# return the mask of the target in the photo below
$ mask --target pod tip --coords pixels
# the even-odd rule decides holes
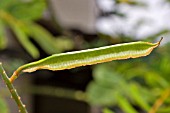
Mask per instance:
[[[158,42],[158,47],[163,39],[163,37],[161,37],[161,38]]]

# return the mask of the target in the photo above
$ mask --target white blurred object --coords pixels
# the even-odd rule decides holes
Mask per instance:
[[[127,4],[123,4],[117,5],[117,6],[119,13],[122,13],[126,15],[125,19],[123,16],[123,18],[116,15],[112,15],[104,18],[100,18],[97,22],[97,30],[100,32],[115,36],[116,35],[120,33],[121,34],[126,34],[124,35],[135,37],[139,39],[152,35],[166,29],[170,30],[170,26],[169,22],[170,18],[170,3],[166,3],[168,2],[164,0],[137,0],[140,2],[146,4],[146,6],[132,6]],[[102,2],[98,4],[102,4],[104,0],[99,0],[97,1]],[[102,6],[106,8],[106,2],[105,5],[100,5],[98,6]],[[170,38],[166,38],[165,36],[164,40],[168,40]],[[114,5],[114,3],[110,3],[110,4]],[[114,10],[114,6],[113,6],[113,10]],[[110,1],[108,0],[107,0],[108,2],[107,3]],[[110,5],[107,6],[110,7]]]
[[[122,19],[122,23],[127,27],[124,27],[123,31],[127,33],[130,31],[135,31],[135,34],[137,38],[147,37],[149,35],[154,34],[164,29],[170,29],[170,25],[166,23],[169,23],[170,15],[170,4],[167,3],[163,0],[156,0],[152,1],[144,0],[140,2],[142,2],[148,6],[144,7],[132,7],[124,4],[120,5],[119,9],[122,13],[127,14],[127,17],[129,17],[125,20]],[[143,24],[138,25],[140,21]],[[137,26],[137,30],[136,28]]]
[[[143,7],[137,6],[132,6],[127,4],[123,4],[117,5],[115,4],[114,0],[51,0],[51,4],[54,10],[54,13],[61,26],[67,29],[78,29],[83,31],[84,32],[89,33],[93,33],[100,32],[114,36],[118,34],[126,34],[124,35],[135,37],[139,39],[145,37],[149,36],[153,34],[157,33],[162,30],[166,29],[170,30],[170,24],[168,24],[170,19],[170,4],[169,4],[164,0],[155,0],[151,1],[145,0],[137,0],[140,2],[145,4],[147,5]],[[126,16],[125,18],[115,15],[114,14],[106,17],[97,18],[99,14],[99,11],[108,12],[113,10],[113,11],[116,10],[120,12],[119,13],[127,15]],[[98,6],[99,8],[96,7]]]
[[[103,11],[106,12],[110,12],[111,11],[112,12],[114,8],[115,2],[114,0],[97,0],[98,7]]]
[[[63,27],[67,29],[78,29],[84,31],[82,32],[91,33],[95,33],[96,31],[95,25],[97,16],[98,14],[98,10],[96,4],[96,0],[51,0],[50,2],[57,20],[58,20],[59,24]]]

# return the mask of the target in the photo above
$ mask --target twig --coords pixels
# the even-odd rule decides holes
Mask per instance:
[[[10,78],[9,79],[9,80],[12,84],[16,78],[17,79],[19,75],[20,71],[21,73],[22,67],[21,65],[21,68],[19,68],[15,71],[14,72]]]
[[[12,97],[15,101],[18,106],[19,110],[20,113],[28,113],[25,106],[22,102],[21,99],[13,85],[10,81],[4,69],[3,68],[2,63],[0,63],[0,73],[4,81],[10,92],[12,96]]]

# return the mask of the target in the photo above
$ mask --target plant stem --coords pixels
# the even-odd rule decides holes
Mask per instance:
[[[21,73],[22,67],[22,66],[15,71],[14,72],[10,78],[9,79],[9,80],[12,84],[16,78],[17,79],[19,75],[20,71]]]
[[[12,96],[12,97],[15,101],[18,106],[19,110],[20,113],[28,113],[25,106],[22,102],[21,99],[13,85],[10,81],[4,69],[3,68],[2,63],[0,63],[0,73],[4,81],[10,92]]]

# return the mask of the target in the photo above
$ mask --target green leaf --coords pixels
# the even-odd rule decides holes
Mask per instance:
[[[25,26],[25,23],[17,20],[7,13],[8,12],[2,11],[0,10],[1,15],[0,16],[1,16],[0,19],[2,16],[3,21],[5,21],[8,26],[11,27],[12,31],[15,33],[16,37],[29,54],[34,58],[38,58],[39,56],[39,52],[38,50],[32,43],[29,39],[28,35],[25,33],[27,33],[26,29],[27,30]]]
[[[18,39],[22,45],[33,58],[38,58],[39,56],[39,52],[37,48],[32,44],[26,34],[22,29],[19,24],[15,24],[14,23],[10,24],[10,25],[12,29],[16,35]]]
[[[123,79],[121,75],[121,74],[116,72],[112,66],[109,65],[107,65],[111,63],[105,63],[107,64],[103,64],[95,66],[93,73],[94,77],[94,82],[91,82],[88,86],[86,91],[88,100],[90,103],[95,105],[110,106],[116,105],[117,101],[118,103],[117,95],[125,95],[127,91],[125,90],[129,89],[126,87],[128,83],[125,83],[124,77]]]
[[[114,113],[114,112],[107,108],[104,108],[103,111],[103,113]]]
[[[24,65],[18,68],[14,73],[15,73],[12,77],[13,78],[12,81],[16,78],[16,75],[15,74],[19,74],[21,72],[33,72],[37,70],[43,69],[54,70],[52,71],[60,70],[69,69],[81,66],[97,64],[98,63],[108,62],[114,60],[118,60],[131,58],[135,58],[144,56],[149,55],[151,51],[159,45],[161,40],[158,42],[153,44],[153,43],[138,41],[140,42],[135,42],[120,44],[108,46],[92,49],[83,50],[79,51],[64,53],[59,54],[55,54],[46,58],[42,59],[38,61],[27,64]]]
[[[45,52],[51,55],[51,54],[63,52],[63,51],[68,50],[73,48],[73,44],[74,45],[72,40],[63,36],[58,37],[56,38],[49,32],[44,28],[43,27],[39,25],[34,23],[29,22],[25,24],[27,25],[25,26],[24,27],[25,31],[26,29],[27,35],[31,36],[32,40],[33,38]]]
[[[56,47],[57,43],[55,43],[55,39],[49,32],[39,25],[37,24],[30,24],[29,26],[28,24],[29,31],[29,35],[32,36],[32,37],[41,47],[46,53],[51,54],[58,53],[61,51],[58,51],[57,46]]]
[[[56,47],[60,53],[61,52],[62,52],[66,50],[70,50],[74,48],[74,44],[73,40],[72,40],[69,38],[64,36],[60,36],[56,38],[55,43]]]
[[[111,88],[115,88],[120,86],[117,85],[120,85],[120,82],[124,82],[124,80],[122,78],[121,74],[116,72],[114,69],[114,67],[110,67],[107,65],[108,63],[107,64],[97,65],[94,69],[93,73],[94,77],[94,80],[99,84],[106,87]],[[116,86],[114,85],[111,84],[116,84]]]
[[[142,89],[139,87],[138,86],[137,88],[137,84],[132,84],[130,87],[131,91],[131,95],[138,105],[144,109],[148,111],[150,107],[147,103],[149,103],[143,99],[142,96],[139,91],[140,90]],[[139,89],[140,88],[139,90],[138,87]]]
[[[117,86],[117,84],[113,84],[109,87],[106,87],[95,81],[96,82],[93,82],[89,84],[86,92],[87,94],[87,98],[89,103],[93,105],[102,105],[107,106],[105,105],[109,106],[114,105],[117,103],[117,95],[120,95],[120,93],[116,90],[113,88],[110,87],[113,86]]]
[[[125,97],[119,95],[117,98],[118,98],[119,102],[118,103],[120,107],[121,107],[124,112],[125,110],[125,113],[137,113],[137,112],[128,101]]]
[[[7,45],[7,40],[5,32],[5,28],[4,24],[0,18],[0,49],[4,49]]]
[[[17,1],[18,0],[1,0],[0,3],[0,8],[1,10],[5,10],[11,5]]]
[[[11,1],[11,4],[7,11],[13,16],[18,19],[26,21],[35,20],[40,19],[38,18],[42,17],[42,14],[46,6],[46,4],[44,0],[36,0],[26,1],[28,2],[19,0],[16,2]]]

